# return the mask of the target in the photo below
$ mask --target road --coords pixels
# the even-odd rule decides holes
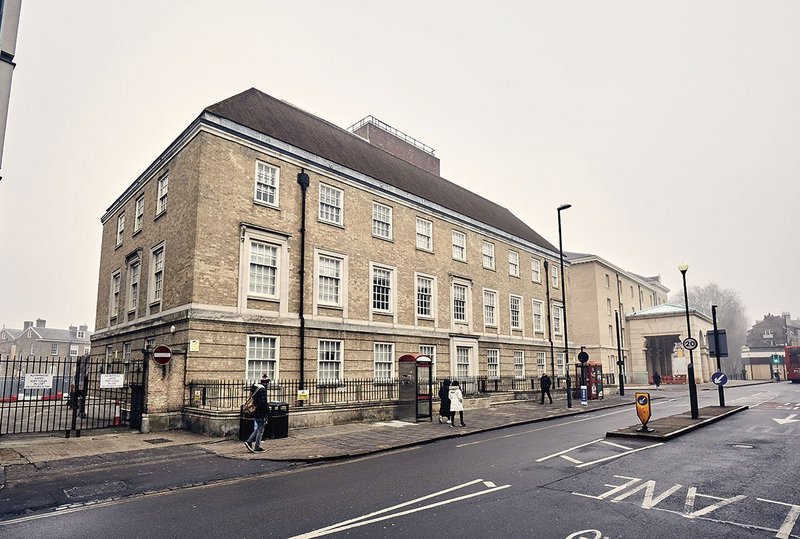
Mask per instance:
[[[589,539],[639,537],[665,538],[800,537],[797,437],[800,432],[800,386],[783,383],[738,388],[726,391],[728,405],[748,404],[751,409],[666,443],[603,437],[606,432],[635,423],[631,407],[607,410],[444,441],[398,451],[325,465],[261,470],[250,477],[228,479],[190,487],[13,518],[0,522],[0,535],[11,537],[327,537],[528,537]],[[653,400],[653,418],[687,411],[688,397]],[[716,404],[717,394],[709,391],[700,393],[700,406]]]

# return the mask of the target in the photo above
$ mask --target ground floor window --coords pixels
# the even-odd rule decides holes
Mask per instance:
[[[518,350],[514,350],[514,367],[515,377],[519,379],[524,378],[525,374],[524,355],[524,351]]]
[[[489,379],[495,379],[499,378],[499,349],[487,349],[487,373]]]
[[[248,337],[247,360],[247,381],[258,381],[264,373],[271,379],[275,380],[277,369],[277,337],[252,335]]]
[[[318,378],[320,382],[337,382],[341,379],[342,351],[342,341],[320,340],[318,346]]]
[[[469,376],[469,369],[470,361],[471,347],[466,347],[458,346],[456,349],[456,378],[462,379]]]
[[[374,379],[377,381],[388,381],[392,379],[393,375],[393,358],[394,354],[393,349],[393,344],[389,343],[374,343]]]
[[[540,376],[546,372],[546,356],[545,352],[541,351],[537,351],[537,364]]]
[[[419,349],[419,353],[428,356],[431,360],[431,370],[433,378],[436,379],[436,349],[435,345],[420,345]]]

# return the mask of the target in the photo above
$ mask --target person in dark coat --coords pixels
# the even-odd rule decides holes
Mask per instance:
[[[265,427],[269,410],[266,388],[264,382],[269,383],[269,379],[267,378],[251,387],[251,398],[255,404],[254,423],[254,428],[253,432],[244,444],[250,452],[263,452],[264,448],[261,445],[261,441]]]
[[[541,398],[540,404],[544,404],[545,395],[547,395],[550,404],[554,403],[550,393],[551,381],[550,377],[544,372],[540,378],[540,382]]]
[[[656,388],[656,390],[659,390],[662,380],[660,375],[656,372],[653,376],[653,382]]]
[[[449,393],[450,379],[444,379],[441,385],[438,393],[440,400],[439,423],[450,423],[450,404]]]

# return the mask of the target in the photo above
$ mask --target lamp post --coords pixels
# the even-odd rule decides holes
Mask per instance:
[[[691,419],[697,419],[699,416],[696,384],[694,375],[693,354],[693,349],[689,348],[689,362],[687,366],[687,374],[689,386],[689,392],[691,415]],[[689,266],[685,263],[681,263],[678,268],[682,275],[685,304],[685,310],[687,326],[687,339],[692,336],[690,321],[686,280],[686,274]]]
[[[563,204],[557,208],[558,223],[559,245],[560,264],[562,301],[564,342],[566,380],[567,408],[572,408],[571,383],[569,368],[568,337],[567,326],[567,309],[565,293],[564,263],[562,237],[561,216],[562,211],[570,208],[572,204]]]

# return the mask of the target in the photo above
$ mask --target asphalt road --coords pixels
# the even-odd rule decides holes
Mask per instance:
[[[225,480],[100,503],[12,518],[0,523],[0,536],[17,537],[325,537],[529,537],[587,539],[642,537],[665,538],[800,537],[800,493],[796,439],[800,430],[800,386],[783,383],[744,387],[726,391],[728,405],[750,404],[751,409],[663,444],[642,440],[604,439],[605,432],[635,423],[632,408],[624,407],[443,441],[399,451],[327,465],[266,470],[247,478]],[[653,400],[653,418],[686,412],[689,398]],[[700,406],[716,404],[717,392],[700,392]]]

